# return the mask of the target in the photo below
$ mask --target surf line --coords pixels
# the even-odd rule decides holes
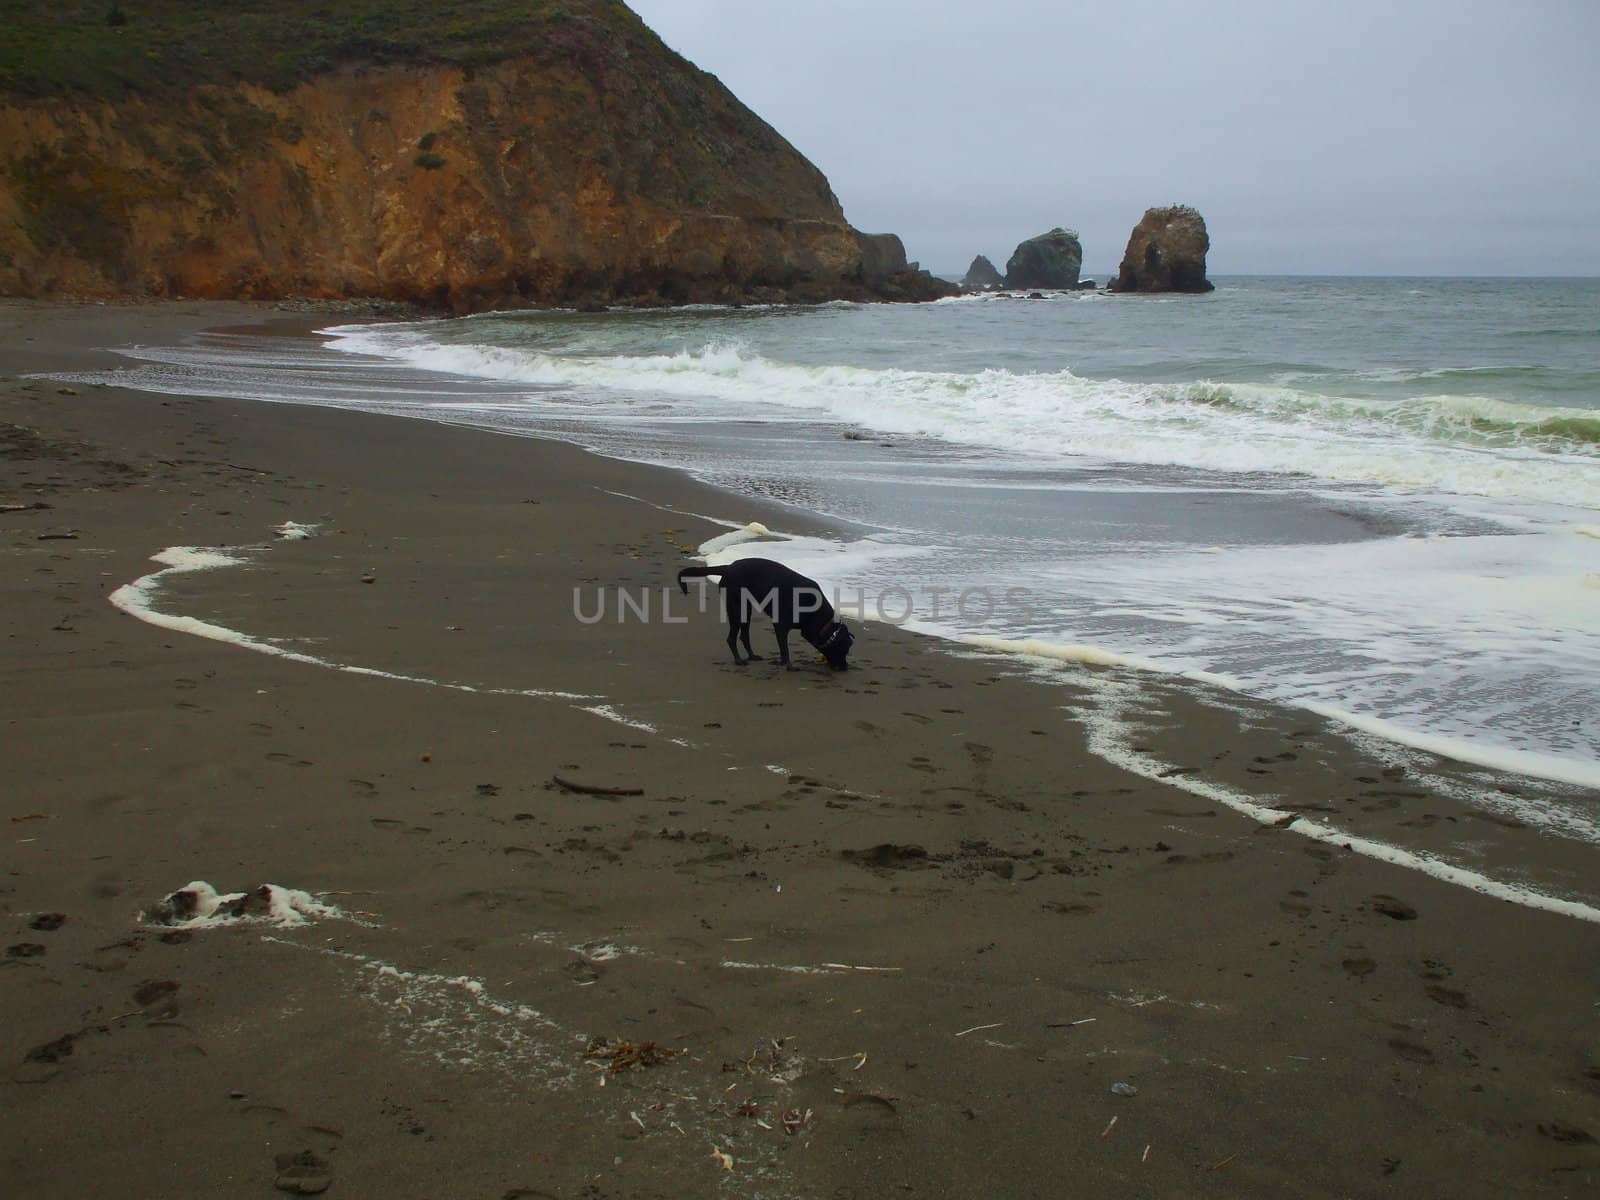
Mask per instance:
[[[1504,882],[1431,856],[1344,832],[1294,812],[1273,808],[1229,787],[1186,776],[1166,776],[1170,765],[1136,751],[1125,736],[1129,723],[1131,684],[1103,679],[1092,685],[1092,706],[1068,706],[1086,725],[1089,750],[1099,758],[1155,782],[1176,786],[1198,796],[1218,802],[1258,823],[1276,825],[1288,821],[1287,831],[1380,861],[1413,870],[1487,896],[1555,914],[1600,924],[1600,909],[1584,903],[1552,896],[1525,886]]]
[[[1505,882],[1434,857],[1342,831],[1293,811],[1275,808],[1232,788],[1189,776],[1169,774],[1172,765],[1135,749],[1126,735],[1133,725],[1139,688],[1117,674],[1138,667],[1126,660],[1088,646],[1074,660],[1112,669],[1075,681],[1084,684],[1090,697],[1083,702],[1062,706],[1084,724],[1089,752],[1104,761],[1159,784],[1175,787],[1220,804],[1262,825],[1283,825],[1288,832],[1410,870],[1490,897],[1563,916],[1600,924],[1600,908],[1578,901],[1552,896],[1522,885]],[[1065,654],[1041,655],[1038,643],[1010,643],[994,638],[966,639],[988,653],[1010,653],[1052,670],[1067,660]]]
[[[114,607],[149,624],[172,631],[219,642],[298,663],[364,676],[483,695],[506,695],[555,700],[596,701],[604,698],[596,695],[544,689],[488,688],[342,663],[280,646],[224,626],[192,617],[161,612],[156,606],[156,598],[167,578],[178,575],[245,565],[249,560],[222,548],[173,546],[151,556],[152,561],[163,564],[163,568],[116,588],[107,598]]]

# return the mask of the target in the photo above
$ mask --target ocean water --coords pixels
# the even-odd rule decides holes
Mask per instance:
[[[1480,762],[1594,788],[1600,778],[1600,281],[1236,278],[1204,297],[980,296],[928,304],[492,314],[463,319],[330,327],[321,342],[217,331],[176,347],[134,347],[120,383],[148,389],[363,408],[578,442],[605,454],[683,468],[729,492],[722,518],[748,520],[738,497],[762,498],[830,518],[847,536],[764,549],[839,590],[845,606],[943,635],[1089,648],[1157,670],[1199,675],[1249,696],[1341,716],[1368,731]]]

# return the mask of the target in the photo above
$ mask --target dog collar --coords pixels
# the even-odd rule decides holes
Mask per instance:
[[[843,622],[829,621],[818,631],[818,640],[814,643],[819,650],[825,650],[842,636],[848,632],[847,627]]]

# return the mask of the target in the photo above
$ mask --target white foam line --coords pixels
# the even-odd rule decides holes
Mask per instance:
[[[762,970],[796,974],[829,975],[844,973],[850,968],[831,968],[824,966],[818,966],[783,964],[770,964],[725,960],[720,963],[721,968],[736,970]]]
[[[1412,731],[1382,719],[1360,715],[1317,702],[1301,702],[1301,707],[1365,733],[1452,760],[1505,772],[1600,790],[1600,764],[1591,766],[1532,752],[1493,748],[1480,748],[1460,741]]]
[[[165,567],[113,590],[108,602],[124,612],[154,626],[231,645],[294,662],[356,675],[423,685],[469,693],[567,700],[593,700],[594,695],[542,689],[486,688],[341,663],[281,647],[218,624],[191,617],[160,612],[155,606],[155,598],[167,576],[242,565],[248,561],[221,548],[168,547],[151,558]]]
[[[1438,772],[1434,756],[1381,736],[1352,729],[1345,736],[1356,747],[1389,767],[1400,766],[1415,784],[1448,797],[1467,807],[1498,815],[1573,840],[1600,846],[1600,823],[1578,812],[1552,807],[1538,801],[1564,791],[1564,785],[1550,786],[1513,793],[1494,787],[1482,777],[1453,778]]]
[[[592,962],[605,962],[614,960],[624,956],[632,956],[648,958],[657,958],[661,957],[639,947],[606,941],[592,941],[584,943],[566,946],[566,949]],[[538,940],[551,940],[541,936]]]
[[[1105,761],[1160,784],[1175,787],[1223,805],[1259,823],[1273,825],[1297,814],[1265,804],[1233,789],[1190,776],[1169,774],[1175,766],[1134,750],[1126,741],[1132,707],[1129,698],[1143,694],[1133,684],[1102,674],[1077,678],[1093,699],[1089,704],[1064,706],[1083,722],[1090,751]],[[1528,907],[1600,924],[1600,909],[1581,902],[1551,896],[1522,885],[1500,881],[1427,855],[1347,833],[1300,814],[1286,829],[1300,836],[1351,850],[1370,858],[1414,870],[1485,895]],[[1032,659],[1041,667],[1052,667],[1064,661],[1144,670],[1139,660],[1090,647],[1009,641],[993,638],[964,639],[989,650]],[[1206,673],[1188,673],[1186,678],[1200,678]]]
[[[579,706],[579,711],[584,711],[621,725],[654,735],[663,737],[670,743],[688,749],[697,749],[697,744],[680,737],[663,735],[658,727],[643,721],[625,716],[612,705]]]
[[[1092,706],[1066,706],[1084,722],[1090,751],[1107,762],[1158,783],[1173,786],[1221,804],[1262,824],[1275,824],[1296,814],[1263,804],[1234,789],[1191,776],[1167,775],[1173,766],[1132,749],[1125,738],[1132,706],[1129,698],[1140,694],[1132,684],[1102,676],[1091,684]],[[1522,885],[1503,882],[1424,854],[1344,832],[1302,815],[1286,828],[1289,832],[1422,873],[1481,894],[1536,909],[1600,924],[1600,909],[1581,902],[1551,896]]]
[[[1299,701],[1295,706],[1372,736],[1431,753],[1445,759],[1517,775],[1600,790],[1600,764],[1590,765],[1532,752],[1475,746],[1462,740],[1416,732],[1383,719],[1357,714],[1315,701]],[[1197,670],[1178,670],[1144,657],[1121,654],[1088,644],[1060,644],[1036,640],[956,635],[957,641],[991,651],[1038,659],[1138,670],[1212,685],[1251,699],[1255,699],[1240,681],[1226,674]]]
[[[700,545],[696,552],[698,557],[705,558],[732,546],[758,540],[781,541],[790,540],[786,535],[774,533],[764,525],[758,522],[752,522],[747,525],[714,537]]]
[[[520,1078],[527,1077],[530,1062],[544,1068],[543,1084],[552,1089],[575,1082],[574,1054],[553,1043],[584,1044],[584,1035],[569,1030],[529,1005],[495,999],[481,979],[410,970],[359,953],[266,935],[262,940],[348,962],[371,975],[371,986],[362,994],[408,1029],[410,1043],[431,1042],[435,1059],[445,1066],[466,1069],[479,1068],[486,1047],[499,1047],[491,1064]]]
[[[704,521],[710,524],[721,526],[735,532],[746,530],[752,528],[760,528],[765,532],[758,522],[753,522],[748,525],[726,519],[682,509],[628,493],[602,488],[596,488],[604,494],[640,503],[657,510],[675,515]],[[779,538],[785,535],[772,535]]]
[[[657,727],[646,722],[625,716],[616,710],[613,706],[605,704],[599,704],[590,706],[582,706],[581,711],[587,712],[624,726],[657,735],[660,731]]]

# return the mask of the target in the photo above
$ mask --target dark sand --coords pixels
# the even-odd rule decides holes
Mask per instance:
[[[306,1151],[299,1185],[349,1197],[997,1196],[1595,1196],[1600,1182],[1600,926],[1480,895],[1241,817],[1201,796],[1103,764],[1064,705],[1091,694],[1089,668],[1062,667],[1066,689],[877,625],[864,629],[851,673],[731,666],[715,621],[577,624],[573,586],[661,587],[715,526],[683,512],[804,527],[668,472],[610,462],[566,446],[345,412],[147,395],[16,378],[22,372],[110,364],[92,348],[262,317],[246,306],[2,307],[0,311],[0,503],[50,506],[0,514],[4,644],[0,1012],[0,1166],[7,1196],[271,1196]],[[1363,758],[1302,713],[1222,714],[1152,681],[1150,745],[1195,776],[1256,788],[1384,839],[1462,839],[1593,888],[1592,861],[1569,846],[1464,812]],[[258,546],[246,567],[174,578],[158,605],[331,661],[478,687],[582,691],[587,702],[459,690],[312,666],[142,623],[106,602],[167,545]],[[140,909],[196,878],[235,891],[270,882],[317,893],[362,920],[174,931],[140,926]],[[595,1037],[657,1042],[677,1053],[656,1066],[612,1074],[585,1056]],[[274,543],[283,520],[321,523],[321,537]],[[574,793],[555,777],[639,795]],[[583,709],[601,703],[655,733]]]

